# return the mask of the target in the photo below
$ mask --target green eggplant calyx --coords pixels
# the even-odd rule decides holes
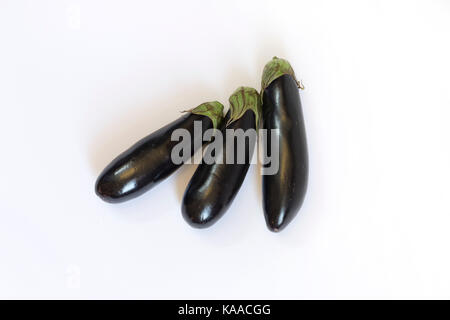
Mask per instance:
[[[283,75],[288,74],[292,76],[296,82],[299,89],[304,89],[303,84],[297,80],[293,69],[288,61],[284,59],[276,57],[272,57],[274,58],[266,64],[263,70],[261,85],[261,96],[265,89],[275,80]]]
[[[233,122],[239,119],[244,115],[247,110],[252,110],[255,115],[255,125],[256,129],[258,129],[261,116],[261,102],[258,91],[256,89],[249,87],[238,87],[234,92],[229,98],[230,108],[230,117],[228,121],[227,126]]]
[[[190,112],[194,114],[203,115],[209,117],[213,124],[213,128],[216,129],[219,127],[224,117],[223,116],[223,111],[224,107],[220,102],[216,101],[211,101],[213,102],[206,102],[192,109],[184,111],[182,112]]]

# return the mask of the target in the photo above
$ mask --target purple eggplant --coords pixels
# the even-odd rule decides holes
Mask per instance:
[[[306,193],[308,180],[308,157],[306,135],[301,103],[299,93],[300,84],[296,79],[294,72],[288,61],[274,57],[265,67],[263,73],[261,94],[263,115],[262,128],[267,130],[267,148],[270,153],[273,129],[278,129],[279,161],[279,169],[275,174],[263,175],[262,180],[263,208],[267,226],[271,231],[278,232],[288,225],[297,214],[303,202]]]
[[[115,203],[122,202],[137,197],[150,189],[165,179],[177,170],[183,163],[173,163],[171,156],[172,150],[179,142],[171,139],[174,130],[179,129],[186,129],[192,137],[191,142],[190,154],[182,155],[186,160],[191,157],[203,143],[203,133],[208,129],[215,127],[220,124],[223,117],[223,105],[218,102],[207,102],[189,111],[178,119],[170,123],[139,141],[117,157],[104,169],[98,178],[95,185],[95,190],[97,195],[106,202]],[[201,135],[194,135],[195,122],[201,125]]]

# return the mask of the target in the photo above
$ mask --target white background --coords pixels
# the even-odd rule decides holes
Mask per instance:
[[[0,298],[422,298],[450,298],[450,110],[450,3],[446,1],[152,1],[4,1],[0,1],[0,146]],[[208,230],[191,229],[180,216],[181,196],[196,167],[188,165],[142,197],[120,205],[106,204],[94,195],[94,180],[108,162],[139,139],[180,116],[179,111],[216,98],[224,103],[238,85],[259,87],[262,68],[274,55],[288,58],[307,89],[301,92],[310,153],[310,185],[301,214],[282,232],[276,235],[266,229],[261,206],[260,175],[253,165],[229,212]]]

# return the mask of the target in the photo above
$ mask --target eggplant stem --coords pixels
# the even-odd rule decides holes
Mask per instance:
[[[299,82],[297,79],[296,83],[297,81],[297,87],[302,90],[306,89],[305,88],[301,80]]]

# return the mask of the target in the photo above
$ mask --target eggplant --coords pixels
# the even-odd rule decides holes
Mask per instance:
[[[186,111],[186,114],[142,139],[114,159],[100,174],[95,185],[95,193],[106,202],[117,203],[129,200],[143,194],[176,171],[184,163],[174,163],[171,157],[172,149],[180,142],[172,140],[172,133],[177,129],[186,129],[192,137],[191,142],[190,154],[181,154],[184,160],[189,159],[203,143],[203,133],[208,129],[218,127],[223,117],[223,106],[218,101],[204,103],[193,109]],[[201,122],[201,135],[195,135],[194,130],[196,121]]]
[[[230,97],[230,110],[227,115],[228,122],[222,130],[223,147],[215,150],[215,161],[209,164],[203,160],[196,170],[187,187],[182,202],[182,215],[189,225],[196,228],[206,228],[214,224],[228,209],[238,192],[247,174],[256,144],[256,130],[260,115],[260,107],[261,101],[258,93],[255,89],[247,87],[239,87]],[[227,132],[234,133],[230,130],[242,129],[250,135],[253,133],[255,139],[247,138],[239,140],[236,135],[227,136]],[[213,142],[207,148],[205,154],[209,152],[213,153]],[[226,159],[233,159],[232,163]],[[252,128],[254,131],[245,131]],[[242,152],[239,156],[238,149]],[[230,144],[232,138],[234,143]]]
[[[297,214],[304,200],[307,188],[308,178],[308,154],[305,128],[299,92],[299,88],[304,89],[296,79],[294,71],[288,61],[275,57],[264,67],[261,92],[263,113],[262,128],[267,130],[267,141],[266,146],[270,154],[273,129],[278,129],[279,161],[279,169],[275,174],[267,175],[263,174],[262,181],[263,207],[266,223],[269,230],[276,232],[280,231],[290,223]],[[269,167],[267,163],[262,168]]]

